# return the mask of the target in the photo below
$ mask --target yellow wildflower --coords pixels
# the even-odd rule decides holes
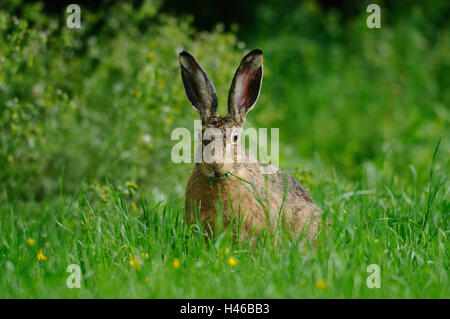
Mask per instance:
[[[139,98],[140,96],[141,98],[142,92],[139,90],[133,90],[132,93],[133,95]]]
[[[37,255],[37,260],[40,261],[46,261],[48,258],[43,254],[43,250],[41,249]]]
[[[135,270],[140,270],[141,268],[141,266],[139,260],[137,256],[133,256],[132,254],[129,255],[130,259],[130,263],[131,267]]]
[[[31,238],[30,237],[27,241],[28,246],[30,246],[30,247],[35,245],[35,240]]]
[[[175,258],[173,262],[172,263],[173,268],[177,269],[180,268],[180,262],[178,258]]]
[[[135,190],[138,189],[138,185],[135,183],[130,181],[130,182],[127,183],[127,186],[130,188]]]
[[[228,264],[232,267],[236,266],[238,263],[236,259],[231,256],[228,258]]]
[[[149,258],[149,254],[147,253],[142,253],[141,255],[143,259],[148,259]]]
[[[328,284],[324,281],[326,280],[320,279],[316,282],[316,287],[319,289],[323,290],[328,288]]]
[[[106,203],[108,200],[106,196],[105,195],[101,195],[100,197],[102,201]]]
[[[149,61],[153,60],[154,56],[155,56],[153,52],[149,52],[146,57],[148,61]]]
[[[132,210],[136,212],[137,210],[137,205],[134,203],[132,203],[131,206]]]

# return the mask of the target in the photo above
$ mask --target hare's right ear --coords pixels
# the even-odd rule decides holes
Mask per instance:
[[[246,115],[254,106],[258,98],[261,86],[263,73],[263,54],[261,50],[255,49],[246,55],[242,60],[234,76],[229,93],[228,102],[228,113],[238,122],[245,122]]]
[[[182,51],[179,55],[182,78],[186,93],[194,109],[199,112],[203,121],[206,122],[211,116],[218,116],[218,101],[215,89],[207,74],[197,62],[192,55],[185,51]]]

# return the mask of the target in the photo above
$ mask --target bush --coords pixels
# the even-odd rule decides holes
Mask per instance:
[[[41,199],[63,193],[73,194],[83,180],[89,184],[105,184],[107,176],[116,187],[132,180],[158,198],[171,194],[182,195],[191,165],[175,165],[170,159],[172,129],[181,126],[192,128],[192,120],[198,118],[185,96],[180,78],[177,54],[183,47],[192,52],[207,70],[218,90],[220,111],[225,112],[228,89],[234,72],[246,48],[233,33],[224,32],[220,24],[211,32],[197,32],[192,26],[193,17],[174,17],[161,13],[159,2],[146,1],[136,8],[129,4],[106,4],[94,13],[82,7],[82,30],[70,29],[65,26],[65,12],[55,16],[44,12],[41,2],[30,4],[11,0],[2,3],[0,10],[0,178],[2,197]],[[257,23],[241,34],[251,45],[248,49],[259,47],[265,52],[265,74],[260,100],[248,120],[261,127],[280,127],[280,160],[283,168],[293,168],[301,162],[308,168],[314,157],[321,158],[324,169],[333,168],[346,179],[356,180],[366,175],[367,171],[380,171],[386,179],[397,178],[407,182],[413,168],[422,186],[426,180],[431,155],[438,139],[442,137],[441,150],[448,152],[448,123],[450,51],[448,28],[441,28],[443,10],[428,10],[420,5],[411,5],[408,11],[391,6],[380,30],[367,29],[365,11],[349,20],[344,20],[336,10],[325,11],[315,1],[276,3],[265,1],[252,11]]]
[[[268,0],[258,7],[256,26],[257,31],[248,35],[251,44],[257,44],[265,51],[266,64],[271,71],[265,75],[260,107],[254,109],[260,123],[281,128],[282,164],[293,167],[299,160],[299,155],[308,160],[318,156],[326,167],[333,167],[344,175],[353,179],[358,179],[366,168],[376,166],[389,179],[394,175],[404,181],[411,174],[409,165],[413,165],[418,172],[420,182],[426,181],[431,155],[438,140],[442,136],[441,150],[449,151],[447,135],[450,98],[448,91],[450,76],[450,34],[444,8],[449,7],[445,1],[439,1],[433,7],[417,3],[381,5],[381,29],[370,29],[366,27],[367,14],[363,2],[358,15],[344,19],[339,11],[323,9],[316,1],[287,1],[282,3]]]
[[[65,27],[65,15],[54,17],[44,14],[40,3],[22,6],[20,16],[14,16],[8,4],[0,12],[0,44],[1,50],[0,77],[0,119],[1,123],[0,182],[3,196],[40,199],[57,194],[63,180],[63,192],[72,193],[83,179],[90,183],[96,181],[104,182],[108,176],[114,184],[122,184],[129,180],[144,185],[156,195],[170,192],[183,193],[185,177],[191,167],[172,164],[170,157],[170,131],[177,126],[191,126],[196,116],[186,99],[180,78],[177,51],[185,48],[197,55],[204,66],[213,68],[215,72],[209,72],[220,93],[224,96],[241,53],[237,48],[237,40],[234,35],[225,33],[219,28],[215,32],[198,34],[190,27],[191,19],[185,18],[176,19],[159,13],[157,3],[146,2],[136,11],[128,4],[116,4],[103,14],[88,12],[82,8],[82,28],[78,30]]]

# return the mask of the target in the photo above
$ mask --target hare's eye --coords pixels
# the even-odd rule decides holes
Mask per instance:
[[[233,135],[233,142],[237,142],[239,138],[239,136],[238,132],[234,132]]]

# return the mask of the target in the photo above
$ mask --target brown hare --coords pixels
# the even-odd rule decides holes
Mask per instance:
[[[197,162],[187,184],[186,197],[186,216],[188,224],[198,221],[207,225],[210,233],[216,231],[217,221],[220,215],[223,227],[227,227],[232,220],[238,220],[240,237],[258,235],[263,226],[273,230],[278,225],[284,225],[292,235],[297,235],[304,231],[311,239],[315,237],[320,223],[320,211],[306,190],[290,175],[284,175],[279,168],[271,164],[265,165],[249,157],[239,145],[240,134],[248,112],[254,107],[259,95],[263,73],[263,55],[261,50],[255,49],[244,57],[234,76],[228,96],[228,114],[223,117],[218,115],[218,100],[214,86],[206,73],[190,53],[184,51],[179,54],[182,79],[186,93],[194,109],[200,114],[202,121],[201,134],[210,138],[202,138],[197,154],[202,155],[201,160]],[[202,150],[209,146],[214,146],[216,151],[211,151],[211,156],[205,155]],[[225,160],[224,154],[229,155],[231,146],[232,160]],[[207,134],[208,129],[217,130],[220,134]]]

